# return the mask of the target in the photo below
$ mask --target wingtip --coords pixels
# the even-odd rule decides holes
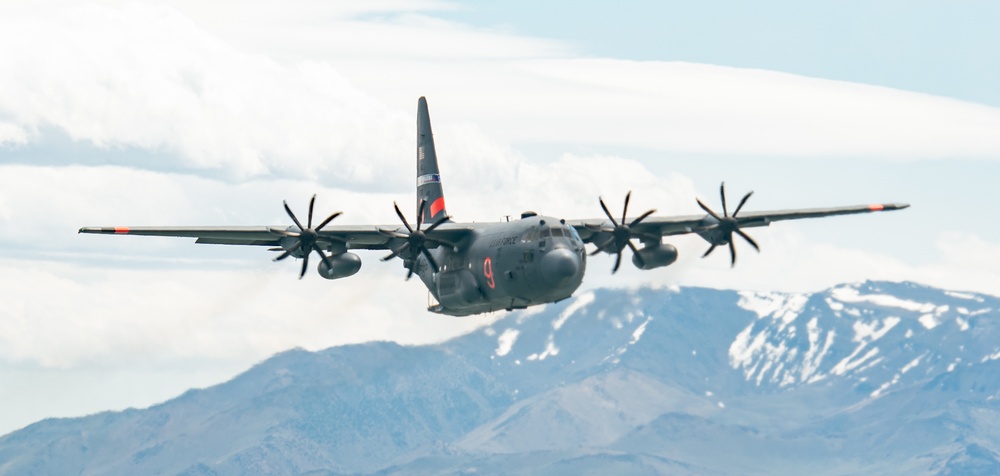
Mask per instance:
[[[883,211],[889,211],[905,209],[910,207],[910,205],[905,203],[887,203],[885,204],[873,204],[868,206],[869,210],[874,212]]]

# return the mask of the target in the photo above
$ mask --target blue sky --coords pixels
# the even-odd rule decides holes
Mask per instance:
[[[763,1],[629,1],[612,4],[594,0],[538,2],[519,0],[462,2],[463,8],[439,16],[482,27],[508,28],[529,35],[570,41],[583,55],[641,60],[681,61],[763,69],[897,88],[1000,106],[1000,65],[996,53],[1000,47],[1000,4],[990,1],[918,1],[852,0],[831,2]]]
[[[398,266],[365,252],[362,272],[348,280],[297,279],[297,263],[273,263],[263,250],[195,245],[190,240],[76,235],[82,225],[279,225],[287,222],[281,200],[301,211],[316,192],[320,211],[345,211],[340,223],[395,224],[392,202],[413,203],[414,110],[417,96],[428,96],[450,211],[459,220],[495,220],[529,209],[569,218],[599,216],[598,195],[614,207],[632,189],[634,210],[657,208],[660,214],[698,213],[695,196],[717,205],[719,182],[725,180],[733,198],[754,189],[748,209],[851,205],[882,201],[910,202],[914,207],[901,212],[780,224],[751,231],[763,253],[743,247],[735,270],[722,253],[699,259],[708,245],[696,237],[678,237],[679,262],[649,273],[625,267],[612,278],[610,258],[598,256],[591,261],[584,287],[674,285],[805,292],[863,279],[913,280],[950,289],[1000,293],[1000,202],[993,194],[1000,171],[1000,14],[994,3],[894,2],[644,2],[609,5],[596,2],[246,2],[50,2],[0,5],[0,272],[0,407],[23,410],[0,414],[0,434],[38,419],[149,404],[226,378],[273,353],[293,347],[316,349],[379,338],[415,344],[443,339],[488,324],[493,318],[447,319],[425,313],[426,291]]]

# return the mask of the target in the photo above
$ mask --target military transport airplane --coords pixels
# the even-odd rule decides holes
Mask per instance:
[[[724,186],[720,187],[722,215],[696,199],[706,215],[655,217],[652,209],[630,219],[628,213],[631,191],[626,196],[621,216],[612,214],[601,197],[599,201],[606,218],[567,220],[524,211],[519,220],[490,223],[453,222],[446,209],[426,100],[422,96],[417,103],[417,201],[415,225],[410,223],[396,203],[395,211],[403,225],[329,225],[341,212],[334,213],[314,226],[315,194],[310,202],[304,225],[287,204],[283,205],[294,226],[186,227],[81,227],[80,233],[186,237],[197,238],[196,243],[266,246],[279,253],[275,262],[291,257],[302,259],[300,279],[306,274],[311,253],[319,254],[318,274],[327,279],[345,278],[359,272],[362,258],[349,250],[389,250],[383,261],[401,257],[408,279],[416,273],[436,300],[427,310],[457,316],[516,309],[566,299],[581,285],[588,255],[584,244],[591,243],[597,247],[590,255],[602,252],[616,255],[613,273],[619,269],[625,248],[630,249],[634,266],[646,270],[670,265],[678,258],[677,248],[662,241],[662,237],[696,232],[710,244],[703,258],[720,246],[728,246],[732,265],[736,264],[735,234],[759,252],[759,246],[743,229],[785,220],[907,209],[907,204],[881,204],[830,208],[800,209],[740,213],[753,191],[743,196],[733,213],[729,214]]]

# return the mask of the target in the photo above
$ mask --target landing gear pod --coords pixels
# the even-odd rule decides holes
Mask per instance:
[[[357,254],[346,252],[337,255],[331,256],[325,261],[321,261],[318,267],[318,272],[324,279],[337,279],[352,276],[358,272],[362,263],[361,259]],[[331,266],[327,268],[326,261],[330,262]]]
[[[638,253],[633,255],[632,262],[637,268],[645,270],[668,266],[677,260],[678,254],[677,248],[669,244],[655,244],[638,250]]]

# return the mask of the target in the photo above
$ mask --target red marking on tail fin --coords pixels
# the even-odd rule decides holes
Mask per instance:
[[[436,200],[431,204],[430,211],[430,215],[432,218],[445,209],[445,205],[444,198],[442,197]]]
[[[129,233],[129,228],[127,227],[115,227],[114,229],[114,233],[117,234],[125,234]]]
[[[871,211],[880,211],[884,210],[884,205],[880,204],[872,204],[874,205],[869,205],[870,212]]]

